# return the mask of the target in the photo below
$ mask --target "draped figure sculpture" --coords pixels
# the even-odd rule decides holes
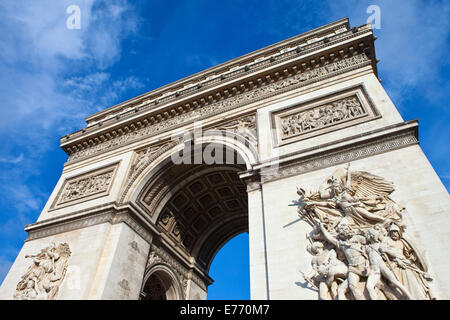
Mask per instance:
[[[22,277],[22,280],[17,284],[15,293],[13,298],[17,300],[52,300],[56,298],[59,287],[66,273],[68,265],[68,260],[71,254],[71,252],[67,243],[63,243],[56,246],[53,242],[50,246],[43,249],[37,255],[25,255],[25,258],[31,258],[33,263]]]
[[[422,255],[412,242],[404,236],[405,227],[403,217],[407,210],[389,197],[395,190],[393,183],[383,178],[364,171],[350,171],[350,163],[344,168],[339,168],[321,184],[316,192],[306,191],[302,188],[296,188],[300,199],[293,201],[292,206],[297,206],[299,217],[311,225],[314,229],[308,237],[310,244],[307,249],[312,255],[312,270],[308,276],[303,276],[313,289],[319,291],[319,299],[386,299],[390,300],[407,299],[434,299],[429,282],[433,280],[428,273],[428,267]],[[323,256],[327,257],[331,254],[338,262],[333,264],[339,266],[338,271],[329,267],[326,259],[319,259]]]

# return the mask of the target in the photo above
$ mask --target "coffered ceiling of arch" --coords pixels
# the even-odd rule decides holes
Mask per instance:
[[[156,221],[156,226],[166,237],[176,244],[189,256],[196,255],[196,259],[200,266],[206,269],[217,249],[231,236],[248,230],[248,201],[245,183],[238,176],[238,172],[245,170],[245,166],[236,164],[226,165],[176,165],[168,164],[157,174],[155,179],[151,181],[138,198],[137,204],[151,215]]]

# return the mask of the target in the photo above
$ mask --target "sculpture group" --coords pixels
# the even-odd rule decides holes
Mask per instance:
[[[282,129],[283,137],[287,137],[324,127],[328,125],[356,118],[366,114],[364,109],[356,96],[343,99],[296,114],[290,116],[282,120]]]
[[[403,216],[406,212],[405,208],[395,203],[389,196],[394,190],[393,184],[378,176],[362,171],[350,172],[348,164],[345,169],[339,168],[319,187],[318,192],[307,192],[301,188],[296,189],[300,197],[294,204],[298,207],[299,216],[314,228],[307,237],[309,242],[307,250],[312,256],[312,270],[304,278],[309,285],[318,291],[320,299],[334,299],[338,300],[353,299],[363,300],[368,299],[374,300],[383,299],[391,300],[410,299],[434,299],[429,283],[432,279],[427,272],[428,268],[426,262],[412,242],[405,237],[404,232]]]
[[[17,284],[16,291],[13,298],[17,300],[52,300],[56,298],[60,285],[66,273],[68,262],[71,252],[67,243],[62,243],[57,246],[53,243],[48,247],[41,250],[41,252],[35,255],[26,255],[25,258],[31,258],[33,263],[27,271],[22,277],[22,280]]]

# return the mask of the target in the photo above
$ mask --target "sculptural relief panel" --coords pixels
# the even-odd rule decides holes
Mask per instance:
[[[297,192],[300,198],[292,204],[298,207],[299,217],[314,228],[307,237],[309,241],[307,249],[312,256],[311,263],[311,270],[302,274],[306,285],[318,291],[319,298],[339,300],[356,299],[360,300],[369,299],[374,300],[435,299],[430,287],[431,277],[428,273],[427,263],[420,251],[405,235],[406,226],[403,222],[403,216],[407,214],[406,208],[397,204],[390,196],[395,190],[394,184],[381,177],[362,171],[351,171],[348,164],[345,169],[339,168],[319,186],[318,191],[313,192],[297,187]]]
[[[65,181],[52,206],[51,209],[56,209],[84,201],[104,196],[109,194],[116,171],[117,171],[118,163],[107,167],[93,171],[74,177],[70,178]]]
[[[321,98],[272,113],[272,124],[275,128],[275,146],[283,145],[333,131],[377,118],[379,115],[362,86],[358,87],[325,97]]]
[[[48,247],[42,249],[41,252],[35,255],[26,255],[25,258],[31,258],[33,262],[16,287],[16,291],[13,297],[16,300],[54,300],[57,296],[59,288],[65,276],[68,265],[68,260],[71,254],[71,253],[68,243],[62,243],[57,246],[54,242]]]

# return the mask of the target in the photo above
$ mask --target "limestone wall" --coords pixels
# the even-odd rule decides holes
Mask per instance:
[[[405,235],[415,243],[429,263],[431,275],[434,279],[432,285],[437,297],[441,299],[449,299],[450,285],[449,267],[450,255],[447,245],[450,240],[450,233],[448,227],[450,223],[450,199],[445,188],[418,145],[416,145],[351,162],[352,170],[366,171],[384,178],[394,183],[396,189],[390,198],[407,208],[407,212],[403,218],[407,227]],[[303,279],[299,271],[307,272],[311,270],[311,256],[306,250],[307,240],[305,235],[311,231],[311,227],[297,216],[296,207],[287,206],[293,200],[297,200],[296,187],[300,187],[314,191],[339,167],[345,166],[342,164],[311,172],[270,182],[263,185],[268,275],[271,299],[317,299],[317,292],[302,287]],[[263,298],[260,283],[266,283],[263,274],[253,273],[259,278],[252,281],[252,298]],[[266,263],[262,254],[253,253],[252,265],[262,266]],[[251,230],[262,230],[261,218],[252,220]],[[250,247],[257,245],[251,242]]]

